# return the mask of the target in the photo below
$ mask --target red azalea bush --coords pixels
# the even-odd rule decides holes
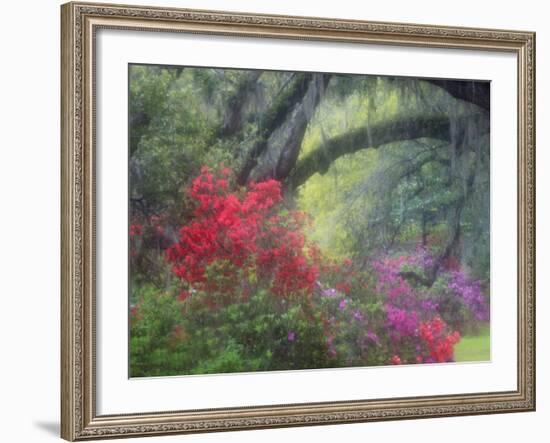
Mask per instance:
[[[272,180],[251,184],[248,189],[235,192],[230,191],[228,179],[230,174],[228,168],[214,173],[204,166],[199,176],[194,179],[189,190],[189,196],[195,203],[191,222],[181,228],[179,232],[179,241],[168,249],[167,258],[173,265],[172,270],[189,288],[220,291],[228,295],[237,291],[246,294],[248,288],[243,287],[237,279],[236,269],[249,272],[270,286],[273,293],[282,297],[299,292],[312,292],[319,271],[312,261],[302,229],[306,221],[305,216],[298,211],[281,209],[282,196],[280,182]],[[221,288],[218,282],[207,279],[207,269],[217,264],[223,264],[222,271],[227,278]]]
[[[420,324],[418,334],[424,343],[427,356],[420,354],[417,357],[417,363],[428,362],[436,362],[440,363],[453,361],[454,357],[454,345],[460,341],[460,334],[456,331],[447,335],[445,331],[445,324],[440,317],[435,317],[434,319]]]

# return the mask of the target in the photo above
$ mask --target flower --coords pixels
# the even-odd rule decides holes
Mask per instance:
[[[302,230],[306,216],[296,210],[276,213],[281,210],[279,204],[283,201],[280,182],[272,179],[250,184],[244,189],[229,190],[228,171],[216,172],[203,165],[200,175],[193,180],[187,192],[194,205],[191,220],[179,229],[179,241],[167,249],[166,258],[172,265],[173,273],[190,286],[210,291],[218,291],[226,294],[233,293],[238,289],[237,273],[232,273],[233,277],[224,279],[223,284],[209,277],[206,271],[217,262],[233,268],[249,270],[259,278],[270,282],[272,294],[282,297],[299,292],[313,292],[319,271],[309,252],[309,244]]]
[[[293,331],[289,331],[287,336],[287,340],[290,342],[292,342],[294,341],[296,337],[296,333]]]
[[[399,356],[398,355],[394,355],[390,360],[390,363],[393,365],[400,365],[402,362]]]
[[[418,316],[416,311],[410,312],[404,309],[397,308],[389,304],[386,305],[387,319],[387,325],[393,333],[392,336],[396,339],[409,336],[414,336],[418,326]]]
[[[322,295],[326,297],[334,297],[338,295],[338,291],[334,288],[330,288],[322,291]]]
[[[437,312],[439,308],[439,303],[436,302],[432,300],[423,300],[420,302],[421,310],[424,312],[428,312],[430,311]]]
[[[336,289],[340,290],[339,291],[344,293],[347,294],[350,292],[351,288],[349,284],[345,282],[340,282],[336,284]]]
[[[180,301],[185,301],[189,296],[190,295],[188,291],[184,290],[181,290],[177,298]]]
[[[473,313],[476,320],[481,321],[488,321],[490,316],[488,303],[483,294],[481,284],[479,281],[471,280],[461,271],[452,271],[449,278],[448,287],[455,295],[459,299],[463,302],[466,307]]]
[[[454,360],[454,345],[460,341],[460,334],[456,331],[450,334],[446,333],[445,323],[439,317],[433,318],[433,320],[421,323],[419,327],[419,336],[424,341],[429,353],[429,358],[424,362],[437,362],[439,363],[450,362]]]
[[[134,223],[130,225],[130,236],[133,237],[137,236],[141,236],[143,232],[143,227],[142,225],[137,223]]]
[[[377,334],[374,332],[370,330],[369,330],[366,335],[367,339],[368,339],[374,343],[379,344],[380,342],[380,340]]]
[[[348,301],[346,300],[348,299],[342,299],[339,304],[339,309],[342,310],[346,307]]]
[[[139,306],[137,305],[132,305],[130,308],[130,317],[133,318],[137,318],[139,313]]]

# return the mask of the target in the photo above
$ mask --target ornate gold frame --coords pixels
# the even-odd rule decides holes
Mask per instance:
[[[280,16],[100,4],[68,3],[61,7],[62,143],[62,215],[61,386],[61,436],[70,441],[99,438],[327,424],[524,411],[535,410],[535,34],[531,32],[509,31]],[[456,395],[255,407],[98,416],[95,410],[94,326],[95,322],[95,230],[94,115],[95,111],[94,82],[94,34],[100,28],[197,33],[401,45],[447,48],[465,48],[516,53],[518,61],[518,349],[518,382],[516,391]]]

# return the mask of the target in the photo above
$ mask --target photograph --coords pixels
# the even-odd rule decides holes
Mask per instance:
[[[183,66],[132,63],[128,65],[128,370],[130,378],[360,367],[491,362],[491,303],[499,294],[491,294],[491,84],[489,80],[391,76],[386,75],[240,69],[231,67]]]

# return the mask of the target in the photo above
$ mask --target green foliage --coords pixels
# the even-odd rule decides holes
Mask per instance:
[[[179,320],[178,302],[172,293],[160,291],[151,286],[137,287],[133,284],[133,298],[139,301],[131,309],[130,334],[130,376],[135,377],[146,374],[150,376],[159,375],[164,375],[169,352],[170,338],[172,332]]]
[[[215,137],[222,120],[221,104],[234,82],[233,75],[228,75],[227,81],[220,83],[215,70],[132,65],[130,69],[130,94],[129,98],[131,154],[130,163],[130,196],[142,204],[131,206],[135,213],[145,212],[152,214],[168,210],[180,214],[184,197],[181,190],[196,173],[201,165],[217,166],[222,163],[230,167],[233,160],[232,152],[224,144],[217,144]]]
[[[320,320],[320,312],[313,312],[307,304],[296,301],[279,301],[266,291],[261,290],[247,298],[230,303],[220,294],[195,293],[186,301],[179,301],[171,294],[149,288],[140,291],[140,298],[132,322],[130,349],[132,376],[175,375],[184,373],[193,374],[279,370],[327,367],[330,362]]]

